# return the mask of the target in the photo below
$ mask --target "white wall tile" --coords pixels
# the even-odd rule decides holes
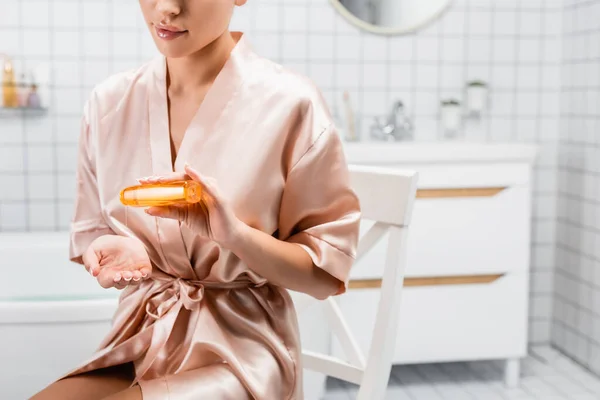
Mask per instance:
[[[290,31],[303,32],[307,30],[308,24],[308,11],[307,7],[284,7],[283,14],[283,25],[286,31]]]
[[[74,207],[72,202],[67,202],[61,201],[58,205],[58,225],[59,229],[64,231],[70,229],[70,223],[73,213]]]
[[[53,55],[55,59],[69,59],[71,62],[76,63],[78,57],[82,56],[83,45],[80,34],[76,31],[59,31],[57,30],[53,32]]]
[[[312,30],[322,32],[334,32],[336,24],[336,17],[337,19],[336,11],[328,4],[315,5],[311,4],[308,10],[309,28]]]
[[[389,56],[388,48],[389,40],[383,40],[378,36],[365,36],[363,39],[362,52],[363,52],[362,56],[364,60],[374,61],[379,62],[387,61]]]
[[[50,55],[50,37],[46,31],[40,30],[31,30],[25,29],[23,32],[23,54],[27,57],[42,57]]]
[[[493,62],[514,63],[516,55],[516,42],[514,39],[505,37],[499,37],[494,39],[494,49],[492,58]]]
[[[536,116],[539,110],[539,94],[534,92],[526,92],[522,91],[517,94],[516,101],[516,111],[518,115],[531,116]]]
[[[74,145],[61,145],[56,148],[57,156],[57,169],[60,173],[69,172],[73,172],[75,171],[78,159],[78,146]]]
[[[518,42],[518,58],[519,62],[539,63],[541,58],[540,51],[540,46],[539,39],[520,38]]]
[[[55,164],[53,148],[49,146],[29,146],[27,149],[27,158],[25,166],[29,172],[43,172],[49,174],[53,172],[55,168]]]
[[[437,65],[422,64],[417,66],[416,70],[415,83],[418,87],[427,89],[432,88],[437,88],[439,83],[439,66]]]
[[[153,39],[150,34],[144,34],[140,36],[140,42],[141,48],[137,51],[142,57],[144,59],[148,59],[155,56],[159,54],[157,47]]]
[[[134,2],[118,0],[113,0],[111,5],[112,9],[112,19],[111,24],[116,28],[122,28],[133,29],[137,27],[135,23],[136,19],[141,13],[140,7],[138,2]]]
[[[112,18],[109,23],[109,2],[105,1],[100,1],[96,2],[86,2],[83,8],[83,26],[87,28],[105,28],[112,22]]]
[[[469,39],[466,43],[468,55],[468,62],[490,62],[491,53],[490,51],[489,40],[485,38],[475,37]]]
[[[290,33],[286,33],[284,36],[284,43],[289,44],[282,46],[282,56],[284,60],[306,60],[308,57],[308,42],[304,34]],[[294,45],[290,44],[294,43]]]
[[[362,74],[359,65],[353,63],[337,64],[334,77],[335,85],[339,88],[358,88],[360,82],[362,78]]]
[[[35,119],[25,120],[23,126],[26,142],[29,144],[49,144],[53,143],[54,139],[53,134],[53,122],[51,118],[41,118]]]
[[[0,205],[0,222],[2,230],[14,231],[15,230],[22,230],[25,225],[26,227],[27,217],[27,212],[26,207],[24,203],[5,203]]]
[[[86,57],[107,57],[110,55],[109,36],[106,32],[96,31],[85,31],[83,35],[83,55]]]
[[[338,62],[343,61],[352,61],[357,62],[360,60],[361,50],[359,43],[359,37],[352,35],[345,35],[343,36],[339,36],[335,38],[335,57]]]
[[[449,62],[458,62],[464,60],[464,54],[465,42],[463,38],[453,37],[443,37],[440,42],[441,52],[441,56],[444,63]]]
[[[384,88],[389,87],[388,72],[387,66],[384,64],[366,64],[362,66],[363,70],[363,74],[362,81],[365,88],[375,88],[380,89]]]
[[[398,36],[390,38],[390,60],[395,61],[409,61],[413,60],[414,54],[415,45],[415,41],[414,37],[410,36]]]
[[[26,197],[25,190],[25,180],[21,174],[13,173],[15,174],[0,174],[0,186],[4,189],[0,193],[0,203],[7,201],[24,201]]]
[[[404,63],[402,64],[392,64],[390,67],[390,84],[392,88],[407,88],[412,87],[414,83],[413,73],[414,67],[410,64]]]
[[[310,59],[315,60],[322,60],[333,61],[334,57],[334,36],[314,35],[309,35],[309,42],[308,46]]]
[[[310,76],[317,86],[324,88],[329,88],[333,87],[334,83],[333,64],[315,64],[310,66]]]
[[[439,52],[439,43],[438,38],[434,37],[419,37],[416,42],[416,57],[419,62],[424,61],[437,61],[440,59]]]
[[[34,204],[29,204],[29,214],[30,226],[32,230],[44,230],[44,231],[52,229],[55,227],[55,217],[56,213],[54,205],[51,203],[36,203]]]
[[[438,108],[439,100],[436,93],[431,91],[417,91],[415,98],[415,106],[414,110],[415,114],[420,115],[434,116],[438,114],[439,106]]]
[[[496,34],[507,35],[515,35],[517,32],[517,15],[515,11],[496,10],[494,13],[494,31]]]
[[[81,114],[84,104],[81,91],[77,89],[65,88],[57,91],[55,109],[57,113],[62,114],[70,114],[74,115]]]
[[[46,200],[50,203],[55,199],[56,193],[55,177],[50,173],[45,174],[29,174],[27,178],[27,186],[28,194],[29,198],[35,201]]]
[[[112,33],[110,48],[113,56],[119,58],[126,58],[131,57],[132,53],[138,46],[138,42],[139,36],[138,32],[132,31],[116,31]]]
[[[364,93],[362,97],[362,111],[365,115],[376,116],[383,115],[387,114],[389,107],[386,101],[386,93],[382,91],[381,92],[375,91],[370,91]]]
[[[542,15],[545,15],[536,10],[533,11],[521,12],[519,16],[519,33],[522,35],[540,35],[542,28]]]
[[[468,33],[473,35],[488,36],[491,34],[492,22],[492,14],[491,10],[487,9],[479,8],[470,11],[468,15]]]
[[[57,28],[76,28],[82,24],[81,16],[82,12],[83,2],[78,2],[70,0],[56,0],[49,2],[52,6],[50,12],[53,26]]]
[[[441,19],[441,30],[444,34],[459,35],[463,34],[465,25],[465,13],[453,9],[449,9]]]
[[[22,7],[21,20],[23,26],[28,27],[41,28],[48,27],[50,18],[49,17],[49,8],[50,2],[44,1],[27,0],[27,1],[20,1]],[[2,7],[4,8],[4,3]]]
[[[465,82],[464,75],[464,67],[461,65],[454,65],[442,64],[440,72],[440,87],[448,89],[451,88],[456,90],[460,90],[464,86]]]
[[[514,108],[515,104],[515,100],[513,92],[495,91],[491,93],[491,114],[496,115],[507,116],[512,115]]]
[[[77,143],[78,139],[79,139],[81,122],[82,117],[71,117],[63,116],[56,119],[56,124],[55,128],[56,132],[56,143]],[[83,103],[81,109],[83,111]]]
[[[23,156],[23,149],[18,146],[13,146],[9,147],[5,146],[0,146],[0,171],[12,173],[17,172],[22,172],[24,167]]]
[[[62,173],[57,176],[57,183],[58,191],[57,195],[59,199],[64,200],[70,200],[74,199],[76,186],[75,181],[75,172],[71,173]]]
[[[19,25],[21,12],[20,11],[20,3],[15,1],[6,1],[2,3],[2,8],[0,14],[0,26],[5,27],[13,27]]]

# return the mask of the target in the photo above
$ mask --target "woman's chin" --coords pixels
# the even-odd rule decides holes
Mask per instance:
[[[158,47],[159,52],[164,56],[170,58],[179,58],[187,56],[193,53],[193,49],[190,49],[186,46],[178,46],[161,44]]]

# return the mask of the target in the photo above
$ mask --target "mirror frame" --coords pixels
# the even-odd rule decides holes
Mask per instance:
[[[355,16],[349,11],[337,0],[329,0],[334,9],[347,21],[356,27],[364,31],[380,35],[398,35],[414,33],[433,22],[443,15],[450,7],[454,0],[446,0],[445,4],[430,17],[413,25],[403,28],[379,27],[366,22]]]

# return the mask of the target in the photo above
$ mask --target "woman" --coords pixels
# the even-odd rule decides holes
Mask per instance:
[[[38,394],[33,399],[178,399],[260,399],[271,400],[302,399],[302,371],[297,320],[288,290],[304,292],[320,300],[344,292],[355,253],[360,215],[358,200],[349,186],[348,172],[340,141],[318,90],[308,81],[254,54],[241,33],[229,32],[228,27],[234,7],[243,5],[246,0],[139,0],[143,14],[162,56],[137,70],[117,75],[96,86],[86,105],[81,129],[76,204],[72,226],[71,259],[84,265],[103,287],[116,287],[123,290],[111,330],[92,358]],[[202,184],[205,198],[200,205],[182,207],[124,208],[119,201],[119,191],[137,180],[143,183],[192,179]]]

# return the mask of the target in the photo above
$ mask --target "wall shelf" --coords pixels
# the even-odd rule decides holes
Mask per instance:
[[[34,117],[43,116],[47,114],[49,108],[41,107],[6,107],[0,106],[0,118],[28,117]]]

